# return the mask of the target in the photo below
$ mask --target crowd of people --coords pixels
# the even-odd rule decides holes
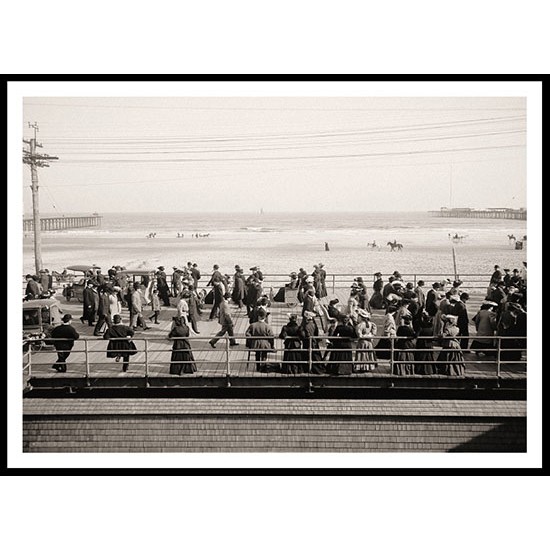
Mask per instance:
[[[174,266],[169,283],[164,265],[149,274],[142,274],[139,281],[130,280],[124,267],[114,265],[104,276],[98,267],[86,274],[81,322],[94,327],[94,335],[109,339],[108,357],[123,361],[123,371],[128,370],[129,356],[136,352],[135,348],[120,348],[120,342],[129,341],[136,331],[150,329],[145,319],[157,324],[163,307],[176,307],[168,337],[174,340],[170,372],[176,374],[196,372],[196,367],[188,337],[200,334],[198,324],[206,304],[212,304],[208,320],[218,319],[221,330],[208,342],[214,349],[219,339],[227,334],[231,346],[239,345],[235,338],[233,314],[228,303],[233,302],[237,315],[246,308],[249,324],[244,335],[247,348],[254,353],[257,371],[264,371],[270,367],[269,355],[275,348],[275,335],[269,322],[271,301],[284,301],[284,293],[294,290],[301,307],[300,315],[292,313],[278,335],[283,341],[283,360],[279,367],[282,373],[347,374],[376,370],[379,360],[391,359],[393,374],[462,376],[465,372],[464,353],[512,362],[519,361],[526,346],[527,276],[526,261],[520,269],[501,269],[497,264],[489,281],[485,298],[479,310],[471,318],[468,309],[469,294],[459,279],[433,282],[427,291],[424,281],[406,282],[397,270],[385,282],[380,272],[375,273],[371,292],[362,277],[355,277],[346,304],[340,304],[338,299],[327,300],[326,272],[322,263],[315,265],[309,274],[302,268],[289,274],[289,282],[275,294],[269,295],[263,287],[264,276],[259,266],[251,266],[249,275],[237,264],[233,276],[222,273],[216,263],[205,287],[199,290],[200,271],[196,263],[189,262],[182,269]],[[27,276],[26,300],[41,297],[44,288],[52,288],[51,277],[45,269],[40,277]],[[384,311],[381,326],[377,326],[372,317],[374,310]],[[129,314],[128,326],[122,325],[122,309],[127,307]],[[470,324],[476,325],[475,335],[470,335]],[[497,344],[495,336],[506,336]]]

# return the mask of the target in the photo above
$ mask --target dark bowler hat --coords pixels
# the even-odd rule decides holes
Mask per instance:
[[[434,289],[437,288],[441,288],[441,284],[438,282],[434,282],[432,285],[432,286]]]
[[[72,315],[68,313],[66,314],[64,314],[62,318],[62,322],[65,323],[69,322],[72,318]]]
[[[236,270],[237,270],[241,269],[239,265],[238,264],[234,266]]]
[[[381,272],[378,272],[374,273],[374,276],[379,277],[377,276],[382,276],[382,273]]]

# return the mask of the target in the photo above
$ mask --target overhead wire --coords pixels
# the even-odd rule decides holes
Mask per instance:
[[[474,125],[485,123],[491,124],[499,122],[507,122],[525,120],[525,116],[514,116],[510,117],[503,117],[465,120],[403,126],[391,126],[358,130],[352,130],[277,134],[265,135],[252,134],[236,136],[222,136],[210,137],[206,136],[196,137],[161,136],[133,138],[129,136],[121,137],[104,136],[70,137],[57,138],[53,136],[48,136],[48,141],[54,143],[62,141],[67,141],[83,140],[92,143],[99,139],[108,143],[115,141],[122,141],[126,143],[146,143],[151,142],[155,143],[161,140],[168,142],[194,142],[199,143],[213,141],[241,141],[245,139],[293,139],[298,137],[319,138],[324,137],[364,135],[387,132],[403,132],[422,129],[437,129],[455,126]]]

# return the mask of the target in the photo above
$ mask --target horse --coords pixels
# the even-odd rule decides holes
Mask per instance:
[[[396,249],[399,251],[401,251],[403,249],[403,245],[401,243],[397,243],[396,241],[393,242],[387,242],[387,246],[388,244],[391,248],[391,252],[393,252],[395,248]]]
[[[456,234],[452,237],[452,241],[455,243],[462,243],[462,241],[465,237],[464,235],[460,235]]]
[[[513,244],[515,243],[517,239],[516,238],[513,234],[508,234],[509,244]]]
[[[380,245],[376,244],[376,241],[371,242],[373,243],[367,243],[367,248],[371,248],[380,250],[381,249]]]

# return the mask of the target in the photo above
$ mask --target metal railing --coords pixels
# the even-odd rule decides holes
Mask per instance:
[[[400,274],[405,282],[411,282],[416,286],[419,280],[424,281],[426,290],[430,290],[432,282],[441,282],[448,279],[452,281],[458,278],[462,281],[465,288],[487,289],[492,273],[472,274],[456,274],[448,272],[449,273],[406,273]],[[356,278],[359,276],[363,277],[365,284],[371,284],[375,281],[375,277],[371,275],[344,273],[333,273],[326,276],[325,282],[326,288],[334,293],[338,288],[349,288]],[[288,273],[282,274],[265,274],[262,283],[264,287],[282,287],[289,282],[290,278]],[[60,282],[54,280],[53,284],[53,288],[58,290],[78,279],[73,278]],[[208,289],[207,284],[211,275],[203,275],[199,284],[200,288]],[[172,278],[171,274],[167,274],[166,280],[170,290],[172,287]],[[384,283],[387,283],[389,277],[392,273],[382,274]],[[26,281],[23,278],[22,288],[24,294],[26,287]]]
[[[520,376],[526,375],[527,357],[526,340],[518,337],[490,336],[470,336],[470,340],[489,343],[489,347],[477,350],[478,354],[484,353],[483,359],[476,355],[476,350],[445,347],[445,341],[432,336],[414,337],[415,347],[404,350],[402,342],[411,341],[410,337],[391,336],[387,347],[358,347],[359,340],[328,336],[311,337],[306,340],[291,339],[300,342],[300,348],[285,350],[283,338],[236,335],[232,338],[227,336],[217,337],[218,345],[213,350],[208,343],[214,337],[166,338],[147,338],[131,337],[137,348],[131,358],[125,357],[131,367],[127,373],[120,373],[120,361],[105,361],[108,350],[108,341],[129,341],[125,339],[96,340],[84,339],[74,341],[67,372],[72,377],[83,377],[88,385],[92,377],[113,376],[116,372],[113,367],[118,365],[116,376],[141,376],[147,381],[152,377],[165,377],[170,375],[170,365],[179,364],[184,372],[187,365],[195,365],[183,374],[223,378],[227,386],[231,386],[231,380],[244,376],[268,374],[277,377],[332,375],[342,377],[369,374],[397,377],[414,375],[429,376],[459,376],[474,366],[485,376],[501,378],[503,371]],[[46,346],[43,340],[36,339],[31,341],[24,341],[23,372],[28,385],[31,378],[47,373],[55,358],[56,351],[51,345],[66,339],[48,339]],[[189,352],[193,355],[185,359],[171,355],[176,351],[172,347],[175,340],[186,340],[190,345]],[[253,341],[274,341],[270,349],[255,349]],[[419,340],[425,340],[432,348],[415,346]],[[242,345],[236,348],[229,345],[233,338]],[[120,350],[120,355],[124,363],[125,350]],[[373,370],[363,366],[376,364]],[[199,360],[194,357],[196,353],[203,355]],[[460,341],[460,337],[446,340]],[[346,342],[340,347],[336,346],[340,342]],[[292,360],[284,359],[292,354]],[[380,340],[377,336],[370,341]]]

